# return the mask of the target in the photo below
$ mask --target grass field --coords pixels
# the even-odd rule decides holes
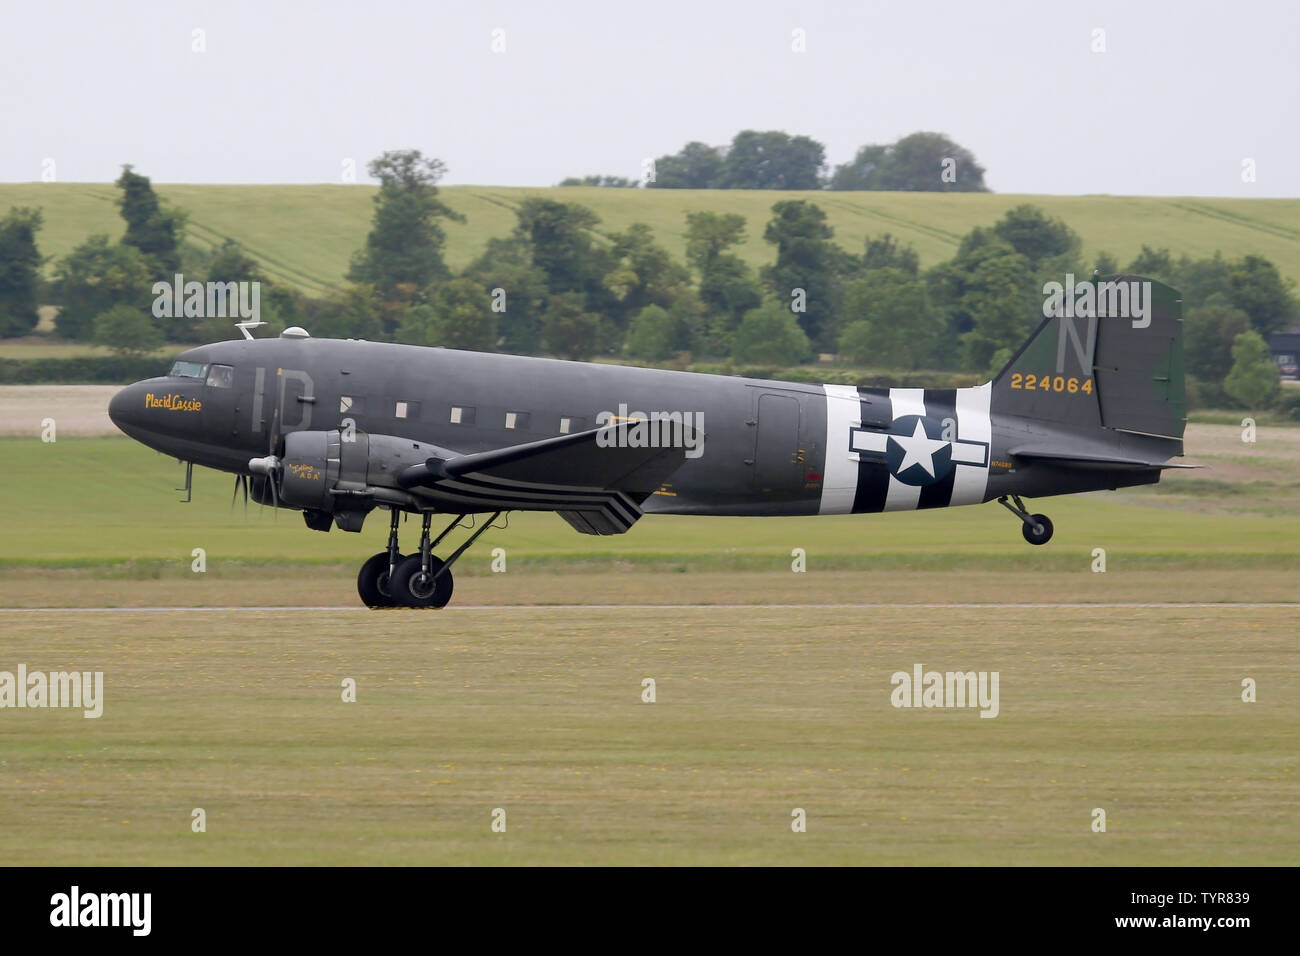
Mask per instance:
[[[0,669],[103,671],[104,714],[93,721],[72,710],[0,710],[0,864],[740,864],[1293,864],[1299,852],[1300,645],[1296,641],[1300,522],[1294,503],[1300,429],[1263,429],[1252,447],[1228,424],[1189,430],[1189,455],[1213,466],[1150,489],[1037,502],[1056,521],[1057,537],[1043,549],[1024,544],[1013,519],[994,504],[945,512],[810,519],[646,518],[620,539],[586,539],[552,516],[515,515],[457,565],[456,603],[442,613],[353,609],[355,566],[384,542],[383,516],[359,535],[309,533],[295,514],[230,513],[228,478],[198,470],[193,503],[177,503],[180,467],[123,438],[0,438],[0,462],[15,492],[0,535]],[[999,672],[999,716],[985,720],[973,709],[894,709],[891,674],[924,669]],[[490,572],[488,553],[506,548],[507,573]],[[807,573],[792,573],[790,550],[807,549]],[[1107,811],[1107,833],[1091,832],[1093,808]],[[191,572],[194,547],[207,550],[207,572]],[[807,833],[790,831],[793,809],[807,812]],[[1242,679],[1256,681],[1258,702],[1241,701]],[[1107,549],[1107,572],[1091,571],[1095,547]],[[656,703],[641,702],[643,678],[656,680]],[[191,832],[193,809],[206,811],[207,833]],[[356,680],[356,703],[340,699],[344,678]],[[506,810],[507,832],[491,832],[495,808]]]
[[[116,614],[4,613],[5,666],[103,670],[104,716],[94,721],[64,710],[5,712],[0,863],[91,864],[567,864],[776,863],[799,864],[1292,864],[1300,851],[1295,728],[1300,717],[1300,653],[1294,639],[1294,611],[1269,608],[1031,609],[875,608],[642,609],[450,610],[436,617],[413,612],[207,612]],[[899,710],[890,706],[891,674],[914,666],[999,672],[999,715],[986,720],[970,709]],[[1240,701],[1242,677],[1258,681],[1259,702]],[[206,810],[207,833],[191,833],[192,809]],[[807,833],[790,832],[793,809],[807,812]],[[1107,833],[1091,832],[1092,810],[1107,811]],[[656,703],[640,702],[645,677],[656,680]],[[1022,589],[1009,579],[990,599],[1017,597]],[[495,808],[507,811],[506,833],[489,829]],[[356,680],[357,702],[341,701],[343,679]]]
[[[548,196],[590,205],[602,218],[601,230],[621,230],[634,222],[646,222],[677,259],[683,258],[685,213],[698,210],[739,213],[747,219],[749,240],[739,251],[754,266],[772,261],[775,251],[761,239],[773,202],[806,197],[824,208],[839,243],[857,253],[867,236],[888,232],[915,246],[925,267],[952,256],[962,235],[977,225],[990,225],[1014,205],[1031,201],[1064,220],[1083,237],[1085,254],[1106,250],[1125,264],[1146,244],[1194,256],[1260,254],[1272,259],[1284,276],[1300,279],[1300,200],[950,194],[655,190],[576,188],[531,189],[484,186],[456,186],[443,189],[445,202],[468,218],[464,224],[448,223],[446,259],[455,268],[472,261],[491,237],[508,235],[516,223],[514,209],[528,196]],[[190,213],[188,236],[200,245],[212,246],[234,237],[259,261],[268,276],[316,294],[341,282],[351,256],[362,245],[369,226],[374,188],[358,185],[278,186],[157,185],[158,194]],[[114,203],[118,191],[110,184],[32,184],[0,184],[0,211],[12,205],[40,206],[46,221],[38,240],[43,254],[58,258],[96,231],[118,237],[124,228]]]

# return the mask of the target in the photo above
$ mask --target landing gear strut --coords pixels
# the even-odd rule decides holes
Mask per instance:
[[[363,603],[370,608],[393,607],[399,604],[391,589],[392,572],[404,557],[399,551],[398,538],[398,526],[401,512],[392,508],[390,520],[390,532],[386,551],[375,554],[363,564],[358,575],[357,584],[359,594]]]
[[[1029,514],[1019,496],[1015,495],[1008,496],[1004,495],[997,499],[999,503],[1008,509],[1022,521],[1022,533],[1026,541],[1033,545],[1041,545],[1047,543],[1053,535],[1053,525],[1049,518],[1042,514]]]
[[[450,602],[454,586],[450,567],[501,514],[496,512],[444,561],[432,553],[432,549],[454,530],[467,515],[460,513],[436,538],[430,539],[432,513],[423,513],[419,552],[406,556],[400,555],[397,530],[400,514],[393,508],[387,551],[375,555],[364,564],[358,578],[358,591],[364,603],[373,608],[400,606],[416,608],[441,608]]]

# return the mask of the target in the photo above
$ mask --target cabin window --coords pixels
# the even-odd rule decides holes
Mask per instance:
[[[584,419],[580,417],[561,417],[559,430],[561,434],[568,434],[581,431],[584,424]]]
[[[450,416],[450,422],[454,424],[474,425],[475,421],[475,408],[464,406],[452,406]]]
[[[362,402],[360,398],[353,396],[344,395],[340,396],[339,411],[341,414],[350,412],[355,414],[362,412]]]
[[[401,419],[414,419],[418,417],[420,404],[418,402],[400,401],[395,402],[395,417]]]
[[[508,411],[505,416],[505,427],[508,429],[525,429],[529,426],[530,413],[526,412],[518,412]]]
[[[207,386],[219,388],[228,388],[232,387],[233,381],[233,369],[231,366],[215,364],[210,366],[206,381]]]
[[[181,377],[203,379],[207,372],[208,366],[203,363],[184,361],[176,361],[171,368],[170,375],[174,377]]]

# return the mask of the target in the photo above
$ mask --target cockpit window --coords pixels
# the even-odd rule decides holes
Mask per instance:
[[[214,364],[210,366],[206,382],[208,386],[219,388],[230,388],[233,383],[233,367],[225,365]]]
[[[172,367],[170,375],[174,377],[181,377],[203,379],[207,373],[208,365],[201,363],[182,361],[176,361]]]

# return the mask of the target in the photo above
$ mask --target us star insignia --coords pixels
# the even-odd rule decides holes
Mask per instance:
[[[867,458],[884,459],[892,475],[905,484],[928,485],[945,478],[957,463],[983,467],[987,464],[988,443],[942,438],[943,429],[939,422],[919,416],[905,416],[894,421],[888,432],[854,427],[850,429],[849,448]]]

